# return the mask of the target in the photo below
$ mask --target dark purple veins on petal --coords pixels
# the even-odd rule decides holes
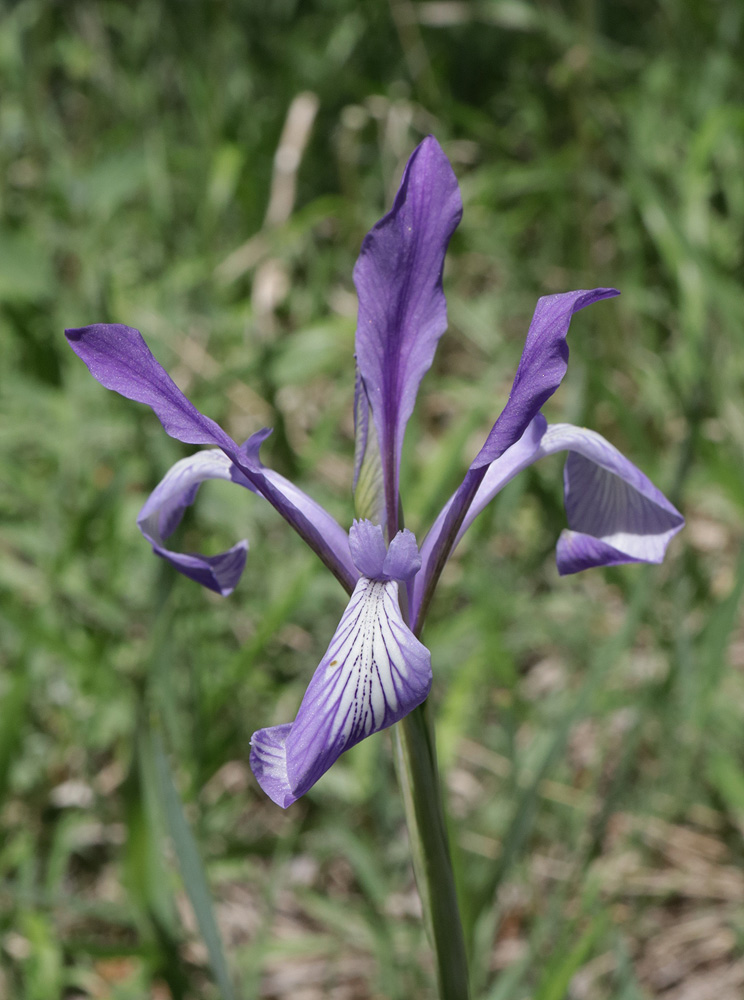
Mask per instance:
[[[251,767],[266,793],[285,808],[306,792],[331,766],[341,754],[368,736],[397,722],[426,698],[431,684],[430,653],[412,634],[402,619],[398,602],[396,582],[360,578],[332,640],[308,687],[294,723],[262,730],[254,734],[251,741]]]

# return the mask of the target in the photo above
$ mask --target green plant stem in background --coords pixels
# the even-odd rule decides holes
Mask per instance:
[[[403,796],[416,880],[422,903],[425,921],[435,955],[440,1000],[469,1000],[467,960],[450,856],[439,781],[433,729],[428,721],[426,701],[394,727],[396,769]]]

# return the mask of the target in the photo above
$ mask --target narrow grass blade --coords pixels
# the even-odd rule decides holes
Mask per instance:
[[[178,792],[174,784],[161,739],[156,733],[153,737],[153,752],[160,793],[171,837],[173,842],[185,888],[193,908],[202,937],[207,948],[210,965],[221,995],[221,1000],[237,1000],[230,977],[214,912],[206,875],[195,839],[186,819]]]
[[[549,963],[533,996],[533,1000],[562,1000],[567,995],[571,980],[587,959],[595,942],[606,929],[607,921],[604,917],[595,918],[585,931],[579,937],[574,946],[565,951],[562,947]]]
[[[27,700],[29,685],[24,663],[21,669],[9,682],[5,695],[0,702],[0,717],[2,721],[0,728],[0,803],[2,803],[6,791],[11,764],[15,753],[20,744],[26,717]]]

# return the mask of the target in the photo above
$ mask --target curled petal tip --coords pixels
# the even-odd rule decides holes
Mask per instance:
[[[662,563],[670,540],[684,527],[684,518],[679,512],[640,470],[600,435],[587,429],[561,423],[549,427],[542,441],[541,452],[546,455],[563,449],[568,451],[564,474],[565,503],[569,528],[559,539],[556,555],[559,572],[563,575],[593,567],[635,562]]]
[[[245,568],[249,542],[242,540],[229,550],[216,556],[207,556],[196,554],[186,554],[172,552],[157,544],[153,544],[154,553],[168,562],[177,570],[194,581],[224,597],[229,596],[235,588]]]
[[[180,522],[185,509],[193,502],[202,483],[212,478],[233,481],[253,491],[253,486],[220,449],[210,449],[181,460],[173,466],[151,494],[138,515],[137,523],[143,535],[151,543],[154,552],[187,577],[224,596],[228,596],[236,586],[245,566],[248,543],[243,540],[226,552],[213,556],[175,553],[166,548],[164,542],[173,533]]]
[[[287,809],[298,797],[291,789],[287,775],[286,754],[286,741],[293,724],[284,724],[274,727],[263,729],[254,733],[251,739],[251,746],[249,762],[252,770],[261,787],[271,800],[281,807]]]

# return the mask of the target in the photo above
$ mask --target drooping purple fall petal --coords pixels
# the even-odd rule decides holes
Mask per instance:
[[[251,739],[250,765],[263,789],[276,803],[285,808],[306,792],[330,767],[341,754],[365,738],[397,722],[425,700],[431,687],[430,653],[414,636],[403,621],[398,602],[398,585],[396,581],[372,580],[362,576],[358,582],[334,636],[308,687],[294,723],[257,731]]]
[[[85,363],[94,377],[106,387],[152,408],[170,436],[187,443],[216,445],[227,455],[255,490],[267,499],[318,555],[350,593],[359,575],[351,560],[346,534],[328,513],[282,476],[265,468],[258,460],[258,445],[244,451],[211,419],[201,414],[178,388],[149,350],[138,330],[119,324],[98,324],[87,327],[67,330],[66,335],[71,347]]]
[[[414,630],[418,633],[440,574],[458,538],[462,524],[490,465],[521,438],[546,401],[556,391],[566,372],[568,357],[567,333],[574,313],[597,301],[618,295],[618,291],[611,288],[600,288],[592,290],[581,290],[542,297],[538,301],[507,403],[492,428],[484,444],[466,473],[462,483],[448,503],[437,532],[431,539],[425,564],[424,578],[417,587],[418,595],[411,619]]]
[[[449,162],[435,139],[431,135],[418,146],[408,161],[392,210],[378,222],[366,236],[353,275],[359,298],[359,313],[356,340],[357,362],[372,411],[381,453],[389,536],[397,531],[399,463],[405,427],[412,412],[420,380],[431,365],[438,340],[447,325],[446,304],[442,288],[442,274],[447,244],[462,215],[462,206],[457,181]]]
[[[543,416],[538,414],[520,440],[490,465],[463,519],[455,541],[456,545],[475,518],[515,475],[541,458],[563,451],[568,451],[564,474],[564,493],[569,529],[562,532],[557,544],[556,557],[559,573],[565,575],[591,568],[633,562],[662,563],[669,541],[684,526],[684,518],[643,473],[598,433],[568,424],[548,425]],[[454,497],[446,504],[421,546],[423,570],[414,581],[411,621],[416,622],[423,591],[427,567]]]
[[[557,546],[557,565],[561,575],[571,574],[588,568],[632,562],[662,563],[669,541],[684,526],[684,518],[643,473],[598,433],[567,424],[549,425],[541,443],[540,454],[548,455],[560,451],[568,451],[564,474],[564,497],[569,529],[563,532]]]
[[[181,573],[224,596],[228,596],[236,586],[244,568],[248,546],[247,541],[243,540],[226,552],[211,557],[194,553],[182,554],[167,549],[164,543],[180,523],[185,509],[194,502],[201,483],[212,478],[237,482],[255,493],[254,489],[228,457],[220,449],[210,449],[181,460],[173,466],[151,494],[138,515],[137,522],[142,533],[151,544],[155,553],[169,562]]]

